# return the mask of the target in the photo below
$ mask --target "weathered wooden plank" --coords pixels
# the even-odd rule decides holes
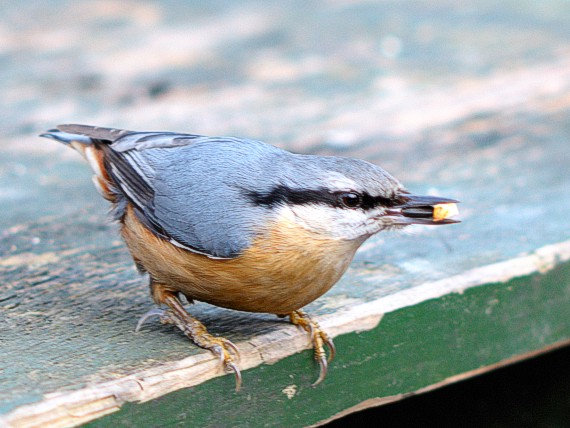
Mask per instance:
[[[77,411],[91,418],[117,408],[122,401],[150,398],[221,374],[212,357],[188,345],[185,339],[162,327],[155,326],[138,335],[132,335],[133,322],[148,306],[147,291],[131,268],[128,256],[120,243],[115,240],[113,227],[99,225],[103,215],[86,218],[81,213],[15,230],[5,236],[6,248],[21,248],[23,252],[3,258],[2,267],[9,286],[2,289],[8,295],[5,318],[11,329],[5,330],[2,339],[11,353],[6,360],[24,356],[23,363],[5,377],[15,385],[8,390],[10,394],[29,391],[22,378],[41,379],[40,388],[47,392],[70,386],[69,376],[73,376],[74,389],[80,387]],[[374,327],[383,313],[409,306],[413,307],[423,301],[480,284],[496,282],[547,270],[566,260],[567,248],[561,244],[546,248],[533,256],[514,257],[536,247],[541,242],[555,242],[567,233],[554,219],[564,219],[565,162],[558,147],[563,141],[544,141],[540,151],[529,157],[533,143],[499,146],[498,150],[509,151],[510,162],[496,167],[496,177],[503,177],[501,182],[486,176],[477,179],[477,171],[490,154],[487,148],[463,161],[455,159],[457,171],[463,170],[463,183],[479,201],[467,204],[466,222],[460,235],[442,230],[428,229],[419,235],[382,237],[370,243],[358,256],[349,275],[328,295],[313,305],[313,312],[335,320],[344,312],[349,311],[348,331]],[[308,346],[304,336],[270,316],[241,314],[200,305],[195,312],[216,332],[237,341],[244,354],[244,367],[253,367],[264,361],[275,362]],[[528,197],[527,179],[521,181],[518,170],[542,172],[532,178],[535,186],[541,181],[549,184],[538,194]],[[72,403],[72,395],[65,394],[42,400],[40,415],[59,415],[51,406],[61,400]],[[362,314],[367,301],[374,306],[379,300],[385,303],[371,313],[371,324],[363,324],[355,314]],[[504,261],[506,268],[480,268],[491,260]],[[75,228],[89,238],[89,245],[78,245]],[[68,346],[61,344],[54,350],[54,337],[67,337]],[[117,398],[109,401],[110,394],[104,386],[118,376],[111,389]],[[314,372],[305,364],[303,376],[308,379]],[[93,382],[98,386],[87,391],[80,389]],[[546,214],[552,220],[548,224],[538,221]],[[25,353],[32,344],[39,354]],[[437,173],[427,172],[437,186]],[[24,407],[22,411],[28,416],[34,413]],[[493,181],[493,194],[489,194],[489,184]],[[94,400],[84,402],[83,393]],[[378,328],[386,334],[384,322]],[[55,407],[66,415],[65,407]],[[283,334],[288,341],[279,343]],[[58,245],[59,251],[48,251]]]
[[[286,420],[294,427],[317,422],[368,399],[401,396],[563,343],[568,339],[567,214],[568,201],[570,57],[565,17],[570,11],[568,3],[549,0],[538,5],[533,2],[365,2],[295,3],[265,2],[263,11],[253,2],[218,2],[205,6],[106,2],[106,8],[86,2],[29,3],[23,8],[2,4],[0,75],[0,129],[0,322],[0,422],[71,425],[124,408],[116,417],[101,423],[137,421],[159,408],[172,419],[188,417],[206,422],[214,405],[217,412],[212,424],[226,420],[253,421],[256,416]],[[389,169],[417,192],[432,191],[462,199],[463,225],[440,229],[420,229],[413,235],[375,237],[359,252],[347,276],[332,291],[309,307],[338,338],[339,355],[323,388],[307,388],[315,374],[308,352],[292,355],[308,346],[305,336],[274,316],[243,314],[199,304],[192,311],[215,332],[238,342],[244,356],[244,394],[234,396],[230,378],[222,377],[141,405],[122,405],[126,401],[147,400],[221,375],[211,356],[195,348],[174,330],[155,324],[133,335],[135,320],[149,308],[148,292],[105,214],[106,205],[92,188],[87,169],[70,150],[36,138],[35,134],[64,120],[141,129],[175,129],[195,132],[252,136],[298,151],[362,156]],[[351,379],[349,399],[342,393]],[[425,341],[440,331],[432,346]],[[447,352],[457,358],[447,365]]]

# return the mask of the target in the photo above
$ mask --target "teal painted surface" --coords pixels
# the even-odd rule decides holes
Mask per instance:
[[[570,305],[570,262],[548,273],[518,278],[504,284],[491,284],[467,290],[464,294],[452,294],[387,314],[378,327],[371,331],[341,336],[335,340],[339,353],[324,384],[316,388],[309,387],[314,374],[310,352],[306,352],[290,357],[272,366],[266,365],[244,373],[245,387],[239,394],[233,393],[233,379],[229,376],[213,380],[191,389],[178,391],[148,403],[126,404],[120,412],[103,418],[87,426],[94,427],[125,426],[209,426],[281,426],[302,427],[319,421],[372,397],[384,397],[411,393],[455,375],[494,364],[502,360],[541,349],[553,344],[570,341],[569,309]],[[296,385],[297,393],[291,400],[281,391],[290,385]]]

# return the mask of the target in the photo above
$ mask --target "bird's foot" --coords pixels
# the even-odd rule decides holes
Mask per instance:
[[[236,346],[230,341],[224,338],[216,337],[211,335],[203,324],[186,312],[178,297],[172,295],[165,297],[164,302],[169,308],[165,310],[157,308],[151,310],[141,317],[137,325],[136,331],[138,331],[147,320],[154,316],[159,316],[161,323],[172,324],[179,328],[193,343],[202,348],[209,350],[215,355],[219,357],[224,369],[228,373],[233,372],[236,380],[236,391],[240,390],[242,383],[242,376],[237,364],[239,360],[239,352]]]
[[[332,361],[335,355],[336,351],[334,344],[332,340],[327,333],[322,330],[318,323],[311,318],[308,314],[301,310],[290,312],[289,316],[291,323],[304,329],[310,335],[314,350],[314,356],[319,365],[320,369],[319,377],[317,379],[311,386],[315,386],[321,383],[324,379],[327,373],[328,363]],[[324,347],[326,345],[329,350],[329,357],[327,359]]]

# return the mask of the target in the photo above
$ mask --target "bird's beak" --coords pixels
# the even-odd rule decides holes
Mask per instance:
[[[403,195],[403,204],[388,209],[385,215],[392,217],[398,224],[405,225],[415,224],[436,225],[459,223],[461,221],[453,218],[451,218],[458,214],[458,210],[456,205],[459,201],[451,199],[433,196]]]

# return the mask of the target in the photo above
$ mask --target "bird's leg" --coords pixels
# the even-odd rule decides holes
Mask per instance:
[[[137,331],[149,317],[155,316],[160,316],[161,322],[175,325],[195,344],[200,347],[209,350],[215,355],[219,357],[225,371],[234,373],[236,381],[236,391],[240,390],[242,382],[241,374],[236,362],[239,358],[239,352],[236,346],[230,341],[224,338],[215,337],[210,334],[202,323],[190,315],[184,308],[176,294],[167,291],[161,290],[160,295],[160,302],[168,306],[168,310],[155,309],[150,311],[142,317],[137,326]]]
[[[289,317],[292,324],[299,326],[309,333],[314,349],[314,356],[320,367],[320,373],[318,379],[311,386],[315,386],[321,383],[324,379],[327,373],[328,364],[334,357],[336,352],[334,344],[332,340],[327,333],[322,330],[318,323],[311,318],[308,314],[301,310],[297,310],[290,313]],[[327,359],[324,344],[329,348],[329,356],[327,361]]]

